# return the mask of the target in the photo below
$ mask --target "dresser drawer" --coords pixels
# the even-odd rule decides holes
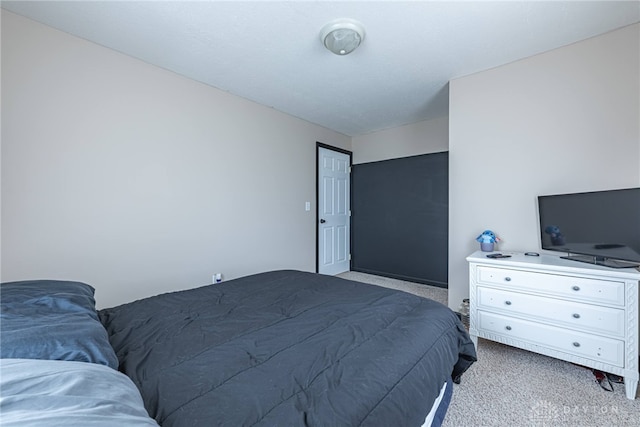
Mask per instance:
[[[524,316],[538,319],[561,326],[624,338],[625,333],[624,326],[625,313],[623,309],[612,308],[539,296],[518,293],[500,289],[477,286],[477,308],[492,311],[498,311],[508,315]]]
[[[488,332],[500,335],[511,339],[537,345],[600,362],[611,364],[620,367],[624,367],[624,341],[574,331],[534,322],[500,315],[478,310],[478,329],[480,333]]]
[[[567,298],[572,300],[592,302],[624,306],[624,282],[618,281],[593,279],[564,275],[541,273],[516,270],[505,268],[498,268],[479,266],[477,270],[478,282],[488,284],[511,287],[515,290],[524,290]]]

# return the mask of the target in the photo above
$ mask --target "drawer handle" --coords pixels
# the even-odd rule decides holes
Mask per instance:
[[[580,287],[576,285],[575,284],[572,288],[572,290],[577,291],[581,290],[580,289]]]
[[[509,277],[505,277],[505,279],[504,280],[508,282],[512,281],[511,280],[511,278]]]
[[[580,343],[578,342],[573,342],[573,346],[576,347],[580,347]]]
[[[512,303],[512,302],[508,300],[506,301],[505,302],[506,305],[511,305]]]
[[[510,331],[512,328],[511,326],[506,326],[505,329]]]
[[[578,319],[582,316],[579,315],[581,314],[575,313],[571,316],[574,316],[572,317]]]

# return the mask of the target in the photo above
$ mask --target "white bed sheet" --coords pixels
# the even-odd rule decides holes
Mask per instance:
[[[15,359],[0,359],[0,413],[2,427],[20,426],[49,427],[65,426],[102,427],[126,426],[137,427],[158,426],[145,409],[139,391],[127,376],[107,366],[84,362],[49,360]]]
[[[430,411],[425,419],[425,421],[421,427],[431,427],[434,420],[435,416],[444,397],[446,392],[447,383],[445,382],[440,391],[438,396],[434,402],[432,407]]]

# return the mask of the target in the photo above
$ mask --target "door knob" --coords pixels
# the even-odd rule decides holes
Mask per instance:
[[[320,219],[320,223],[322,224],[326,222],[326,220],[324,219]]]

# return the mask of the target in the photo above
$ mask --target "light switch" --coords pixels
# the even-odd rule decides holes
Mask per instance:
[[[310,202],[307,201],[306,203],[305,201],[305,211],[310,211],[311,205],[310,206]]]

